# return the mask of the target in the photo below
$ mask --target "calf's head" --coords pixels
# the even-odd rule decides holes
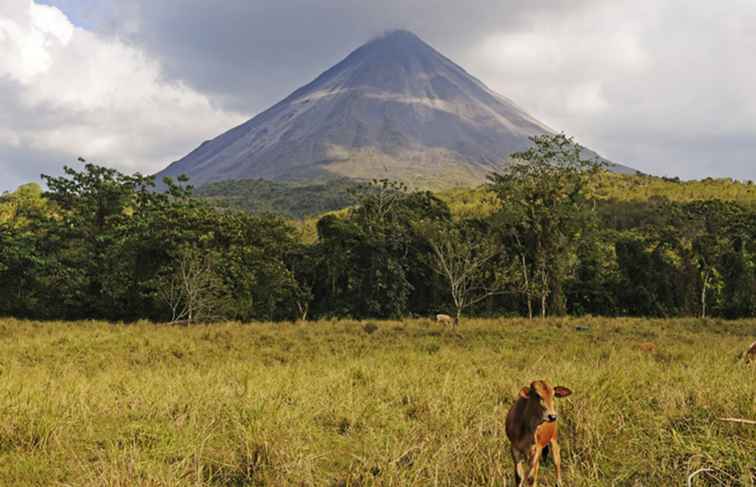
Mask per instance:
[[[553,387],[544,380],[539,380],[531,383],[530,387],[523,387],[520,392],[520,396],[524,399],[528,401],[528,408],[534,416],[539,418],[543,422],[552,422],[556,421],[558,417],[554,399],[569,396],[572,392],[570,389],[560,386]]]

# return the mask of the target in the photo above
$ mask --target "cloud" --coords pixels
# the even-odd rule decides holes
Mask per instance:
[[[714,2],[669,0],[665,2],[640,0],[636,2],[598,2],[589,9],[566,12],[558,22],[535,20],[525,29],[491,34],[480,46],[472,48],[467,56],[473,69],[489,81],[492,87],[519,101],[544,122],[574,135],[580,140],[610,158],[650,173],[688,177],[727,176],[756,180],[756,152],[743,151],[756,145],[756,65],[742,61],[751,57],[756,45],[756,3],[739,1],[722,4]]]
[[[243,114],[253,114],[267,108],[338,61],[363,42],[393,27],[412,30],[496,91],[509,98],[549,126],[572,135],[606,157],[650,173],[685,177],[728,176],[756,180],[756,64],[749,62],[756,50],[756,3],[751,0],[712,2],[705,0],[469,0],[385,0],[377,3],[346,0],[207,1],[203,0],[47,0],[88,28],[73,27],[70,41],[63,42],[72,22],[53,8],[43,41],[26,14],[28,2],[0,0],[0,41],[0,97],[8,89],[21,122],[0,124],[0,144],[39,144],[44,150],[65,146],[63,154],[91,156],[87,148],[124,167],[150,171],[188,152],[203,140],[235,125]],[[11,62],[9,36],[18,37],[21,32],[31,63]],[[18,32],[9,34],[8,18]],[[14,125],[30,125],[24,132]]]
[[[756,141],[756,65],[747,62],[756,50],[756,3],[751,0],[712,2],[705,0],[641,0],[630,2],[619,0],[389,0],[378,2],[283,0],[272,2],[224,1],[221,6],[198,0],[135,0],[118,12],[123,22],[103,22],[109,32],[116,32],[165,62],[167,76],[184,81],[230,109],[252,112],[260,111],[311,79],[363,42],[387,29],[406,28],[414,31],[502,95],[507,96],[548,125],[571,134],[609,158],[652,173],[689,177],[726,176],[756,179],[756,157],[743,153],[744,142]]]
[[[39,174],[29,174],[30,167],[58,173],[62,164],[82,155],[92,160],[105,162],[125,171],[153,172],[188,152],[204,139],[211,137],[244,119],[241,114],[219,108],[205,95],[189,87],[181,81],[165,79],[159,62],[134,46],[75,27],[63,13],[56,8],[20,0],[4,0],[0,6],[0,99],[3,110],[0,116],[0,190],[7,190],[29,178],[37,179]],[[46,168],[41,161],[43,154],[51,158]]]
[[[455,0],[384,0],[380,2],[356,2],[352,0],[291,0],[265,1],[227,0],[215,2],[200,0],[135,0],[117,3],[111,17],[103,17],[100,22],[102,32],[119,35],[162,60],[168,76],[184,80],[236,110],[258,111],[270,105],[340,60],[359,45],[388,30],[400,28],[411,30],[459,62],[461,53],[491,32],[504,31],[528,25],[532,17],[557,18],[566,10],[590,5],[593,0],[473,0],[462,2]]]

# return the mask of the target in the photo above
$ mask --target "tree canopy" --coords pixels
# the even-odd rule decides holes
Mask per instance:
[[[608,174],[570,139],[560,135],[535,138],[531,149],[520,153],[508,171],[492,175],[487,188],[434,194],[385,180],[349,187],[350,208],[318,217],[307,240],[292,220],[274,214],[237,210],[196,196],[185,180],[166,182],[167,191],[157,192],[152,177],[127,174],[92,164],[66,169],[62,177],[43,177],[47,189],[32,183],[0,196],[0,315],[45,319],[101,319],[120,321],[292,320],[322,317],[389,318],[447,313],[459,315],[550,314],[739,317],[756,315],[756,207],[743,197],[750,185],[711,180],[713,190],[696,199],[688,190],[643,198],[615,197],[622,191],[647,191],[647,176],[620,177]],[[683,189],[690,183],[667,181],[662,184]]]

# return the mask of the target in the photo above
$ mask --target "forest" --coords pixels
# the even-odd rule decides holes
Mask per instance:
[[[349,188],[349,208],[317,217],[315,238],[305,238],[301,224],[287,215],[247,211],[195,195],[186,178],[165,181],[168,191],[156,192],[153,178],[90,164],[66,169],[61,177],[43,176],[46,189],[30,183],[0,197],[0,315],[36,319],[181,322],[393,318],[449,313],[461,318],[475,316],[553,316],[566,315],[738,318],[756,316],[756,209],[753,184],[711,180],[690,184],[641,176],[609,175],[598,161],[585,160],[579,147],[565,135],[536,137],[530,150],[517,154],[507,172],[492,175],[484,188],[439,193],[411,190],[400,183],[384,180]],[[667,194],[658,188],[668,186],[687,189]]]

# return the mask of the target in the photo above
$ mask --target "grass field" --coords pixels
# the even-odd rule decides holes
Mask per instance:
[[[563,465],[566,486],[682,486],[691,471],[707,466],[713,470],[697,476],[694,485],[756,485],[756,426],[718,421],[725,416],[756,419],[756,365],[746,366],[738,357],[756,337],[756,320],[738,321],[593,319],[511,320],[470,320],[462,323],[460,335],[444,332],[427,320],[373,323],[349,321],[296,324],[222,324],[186,328],[146,324],[118,325],[90,322],[47,324],[0,319],[0,485],[182,486],[199,485],[300,485],[489,486],[514,485],[503,419],[519,388],[540,377],[570,387],[575,393],[559,403]],[[546,464],[541,485],[553,485],[553,467]],[[576,331],[576,324],[589,326],[589,331]]]

